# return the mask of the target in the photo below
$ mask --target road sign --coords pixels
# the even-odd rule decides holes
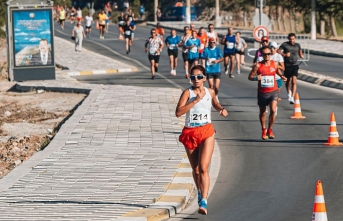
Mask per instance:
[[[269,36],[269,32],[267,27],[263,26],[259,26],[255,27],[255,28],[253,32],[253,35],[256,41],[261,41],[261,38],[264,36]]]
[[[269,26],[270,20],[268,16],[264,13],[262,13],[261,20],[261,24],[259,22],[259,13],[256,13],[254,17],[253,18],[253,23],[255,27],[260,25],[267,26]]]

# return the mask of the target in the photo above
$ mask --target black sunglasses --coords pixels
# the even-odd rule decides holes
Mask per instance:
[[[269,41],[262,41],[262,43],[267,43]]]
[[[262,56],[270,56],[272,54],[270,53],[263,53]]]
[[[202,75],[192,75],[191,74],[190,79],[193,81],[197,79],[200,80],[204,78],[204,76]]]

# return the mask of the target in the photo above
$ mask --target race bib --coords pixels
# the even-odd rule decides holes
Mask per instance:
[[[205,109],[191,109],[190,112],[190,123],[194,125],[203,125],[211,122],[211,114],[209,110]]]
[[[120,21],[119,23],[120,25],[124,25],[124,21]]]
[[[229,49],[233,49],[234,47],[234,43],[230,42],[227,42],[227,48]]]
[[[270,88],[274,87],[274,76],[261,76],[261,87],[264,88]]]
[[[170,46],[169,44],[169,49],[172,50],[173,50],[177,49],[175,44],[171,44]]]
[[[101,26],[102,25],[105,25],[107,23],[104,21],[100,21]]]
[[[195,45],[194,47],[189,50],[193,53],[197,53],[198,49]]]
[[[125,30],[125,35],[130,35],[131,33],[131,31],[127,30],[126,32]]]
[[[239,50],[241,50],[243,45],[241,44],[243,43],[239,43],[236,49]]]
[[[209,58],[207,61],[207,66],[216,65],[213,63],[211,63],[217,59],[213,58]]]
[[[150,48],[149,53],[151,54],[155,54],[157,50],[158,49],[152,48]]]
[[[200,50],[204,49],[204,44],[200,44],[199,50]]]

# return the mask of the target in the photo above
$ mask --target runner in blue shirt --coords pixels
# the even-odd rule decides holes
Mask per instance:
[[[209,85],[209,89],[210,88],[214,89],[216,96],[218,96],[220,83],[221,72],[220,67],[220,63],[218,62],[222,62],[224,60],[223,55],[220,48],[216,47],[216,43],[215,39],[211,37],[209,40],[209,45],[204,51],[202,55],[205,60],[206,60],[205,64],[207,77]]]
[[[144,20],[145,8],[143,4],[141,4],[140,8],[139,6],[140,20]]]
[[[166,38],[165,43],[168,49],[168,54],[170,62],[171,71],[170,74],[174,76],[176,76],[176,71],[178,55],[178,47],[181,41],[181,39],[180,37],[176,35],[176,30],[174,29],[171,30],[171,35]]]
[[[187,73],[190,73],[191,68],[196,65],[198,65],[199,56],[198,49],[198,48],[200,45],[201,44],[199,39],[197,37],[197,32],[198,31],[194,30],[192,32],[192,37],[187,40],[185,47],[187,49],[189,49],[188,54],[188,60],[189,66],[188,64],[189,72]]]
[[[228,34],[223,36],[221,43],[222,44],[224,45],[224,60],[225,74],[228,74],[229,59],[230,61],[230,73],[229,77],[232,78],[234,78],[233,74],[235,58],[236,46],[238,43],[236,39],[236,37],[233,33],[233,28],[231,27],[229,28],[228,29]]]

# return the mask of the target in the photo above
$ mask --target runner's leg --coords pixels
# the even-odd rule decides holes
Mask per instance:
[[[292,88],[292,97],[294,98],[296,93],[297,87],[296,83],[297,79],[297,77],[296,76],[292,76],[291,80]]]
[[[214,87],[215,95],[218,95],[219,93],[220,82],[220,78],[219,77],[215,77],[217,78],[214,78]]]
[[[195,149],[196,150],[191,150],[187,148],[185,148],[190,164],[192,168],[192,171],[193,179],[197,189],[199,190],[200,188],[200,182],[199,165],[199,148]]]
[[[260,114],[259,112],[259,117],[262,129],[265,129],[266,127],[266,111],[267,107],[265,106],[259,106]]]
[[[210,183],[210,179],[209,172],[208,168],[211,160],[214,149],[214,135],[210,137],[209,137],[203,142],[199,145],[199,163],[200,183],[200,188],[203,200],[208,198],[208,194]]]
[[[228,74],[228,68],[229,60],[229,56],[225,56],[224,59],[224,68],[225,74]]]
[[[240,60],[241,62],[240,57],[241,55],[238,53],[235,54],[236,62],[237,70],[237,74],[240,74]]]
[[[235,55],[230,55],[230,75],[234,74],[233,73],[234,67],[235,58]]]

